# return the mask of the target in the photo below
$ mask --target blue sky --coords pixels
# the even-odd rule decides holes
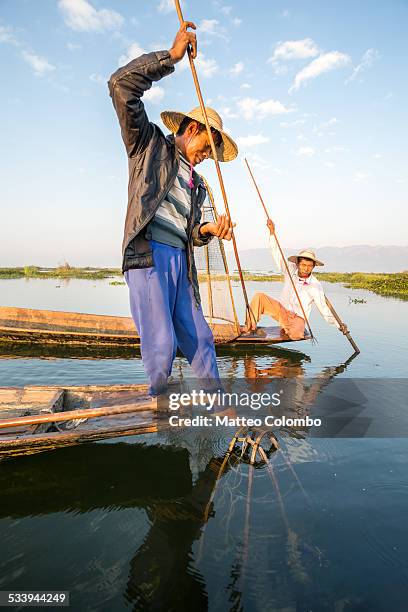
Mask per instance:
[[[407,144],[408,3],[400,1],[259,1],[255,3],[188,0],[184,5],[184,17],[196,23],[200,57],[197,68],[205,100],[222,114],[226,128],[239,143],[240,159],[221,165],[240,249],[267,246],[266,222],[242,162],[247,155],[276,224],[282,244],[289,247],[365,244],[407,245]],[[67,261],[75,265],[120,265],[120,249],[127,194],[127,163],[115,114],[107,90],[106,80],[119,65],[141,52],[170,48],[179,23],[171,1],[107,0],[0,0],[0,48],[2,84],[1,99],[0,266],[33,264],[54,265]],[[161,109],[188,110],[198,104],[188,64],[177,64],[175,73],[156,84],[145,103],[151,120],[158,122]],[[212,162],[205,162],[199,169],[219,193]]]

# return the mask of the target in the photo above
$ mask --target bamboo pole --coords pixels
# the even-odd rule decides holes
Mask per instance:
[[[67,421],[86,418],[85,419],[107,416],[111,416],[135,412],[140,412],[148,410],[155,410],[157,404],[156,400],[151,400],[139,405],[132,404],[118,407],[106,407],[90,409],[74,410],[59,412],[26,416],[0,420],[0,429],[23,426],[21,425],[35,425],[45,423],[49,423]]]
[[[224,183],[219,163],[216,149],[204,102],[194,62],[190,45],[189,45],[187,50],[190,66],[201,110],[203,115],[208,136],[211,147],[212,155],[214,161],[227,216],[232,224],[231,216]],[[253,318],[250,308],[248,298],[240,262],[235,236],[233,227],[232,230],[232,240],[234,252],[243,293],[247,311],[248,311]],[[184,20],[179,0],[175,0],[175,5],[181,26],[184,22]]]
[[[286,259],[284,255],[276,234],[274,234],[275,239],[281,256],[283,261],[288,275],[291,281],[293,288],[302,311],[303,316],[306,323],[312,340],[315,339],[301,301],[293,279],[288,266]],[[249,172],[254,184],[260,200],[263,207],[268,220],[271,220],[258,187],[253,174],[248,163],[247,159],[245,157],[245,162],[247,166]]]
[[[212,326],[213,318],[214,317],[213,302],[212,289],[210,271],[209,258],[208,245],[204,245],[205,253],[206,266],[207,284],[208,296],[209,306],[209,310],[210,326]]]
[[[242,559],[241,562],[240,585],[242,590],[246,575],[246,570],[249,554],[251,516],[251,508],[253,485],[254,470],[255,470],[254,466],[251,463],[248,467],[248,475],[247,494],[245,502],[245,518],[243,534]]]
[[[219,244],[223,260],[225,270],[227,277],[227,282],[229,290],[232,306],[234,317],[234,321],[237,335],[240,335],[241,329],[236,310],[235,303],[232,290],[231,281],[229,273],[229,269],[224,247],[221,239]],[[216,221],[218,218],[218,212],[215,203],[214,197],[211,189],[207,181],[204,176],[200,175],[204,182],[213,211],[214,216]]]
[[[325,296],[326,303],[333,315],[339,325],[344,325],[342,321],[337,313],[334,308],[329,299]],[[352,346],[355,352],[355,353],[359,354],[360,350],[356,344],[351,336],[349,331],[348,331],[344,334]]]

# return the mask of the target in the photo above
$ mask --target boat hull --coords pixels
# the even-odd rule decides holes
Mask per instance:
[[[130,317],[123,317],[19,308],[13,307],[0,307],[0,342],[15,343],[28,343],[42,345],[53,344],[79,346],[134,347],[140,347],[140,338]],[[222,346],[230,345],[235,346],[257,346],[285,343],[291,341],[278,326],[265,327],[259,328],[264,335],[239,336],[217,342],[217,335],[221,338],[227,337],[228,333],[223,334],[223,327],[229,327],[222,323],[214,323],[212,327],[217,345]]]

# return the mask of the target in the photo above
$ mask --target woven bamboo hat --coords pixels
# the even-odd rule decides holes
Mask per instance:
[[[314,252],[310,249],[307,249],[300,251],[298,255],[293,255],[289,257],[288,256],[288,261],[292,262],[293,263],[298,264],[298,259],[304,257],[302,258],[307,258],[313,260],[315,265],[318,266],[324,266],[324,263],[317,259]]]
[[[238,147],[234,141],[223,129],[222,119],[216,111],[210,107],[206,107],[206,111],[208,119],[209,125],[220,133],[222,140],[221,145],[216,148],[218,160],[225,162],[231,161],[237,157],[238,153]],[[172,133],[176,134],[184,118],[188,117],[205,125],[205,121],[200,107],[196,107],[188,113],[184,113],[175,111],[162,111],[161,117],[164,124]],[[210,153],[210,158],[214,157]]]

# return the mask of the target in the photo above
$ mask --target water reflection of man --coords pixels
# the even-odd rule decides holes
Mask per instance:
[[[269,363],[264,360],[260,363],[256,357],[249,355],[245,356],[245,376],[249,387],[255,392],[259,393],[267,390],[276,378],[291,379],[290,383],[285,388],[285,409],[294,413],[292,417],[305,417],[310,415],[322,390],[337,376],[345,371],[356,355],[355,353],[343,363],[336,366],[325,366],[320,372],[316,372],[313,376],[307,379],[302,357],[308,358],[301,353],[294,353],[295,359],[291,358],[292,352],[282,351],[288,354],[287,356],[269,357]],[[289,434],[297,430],[308,431],[308,427],[284,428]]]
[[[343,324],[339,325],[326,304],[324,293],[320,281],[311,274],[315,266],[323,266],[324,264],[316,258],[315,253],[310,249],[306,249],[295,255],[289,257],[288,273],[275,237],[275,224],[269,219],[267,223],[270,233],[270,244],[273,258],[278,268],[284,275],[284,287],[279,301],[264,293],[258,292],[253,297],[250,306],[250,310],[247,314],[245,329],[246,333],[256,331],[258,322],[262,315],[266,314],[277,320],[284,331],[291,340],[299,340],[304,338],[305,328],[305,320],[303,310],[308,320],[313,302],[326,321],[338,328],[346,335],[347,327]],[[295,285],[303,307],[302,309],[293,287],[292,279]]]
[[[219,474],[222,460],[212,457],[204,470],[200,473],[190,493],[174,502],[154,503],[147,511],[152,524],[145,540],[134,556],[130,564],[130,572],[126,592],[127,599],[132,601],[136,610],[145,610],[154,611],[187,609],[185,604],[188,600],[188,608],[197,612],[208,610],[208,597],[204,580],[198,570],[192,566],[192,546],[201,536],[203,527],[209,516],[208,508]],[[228,470],[228,464],[223,472],[223,476]]]

